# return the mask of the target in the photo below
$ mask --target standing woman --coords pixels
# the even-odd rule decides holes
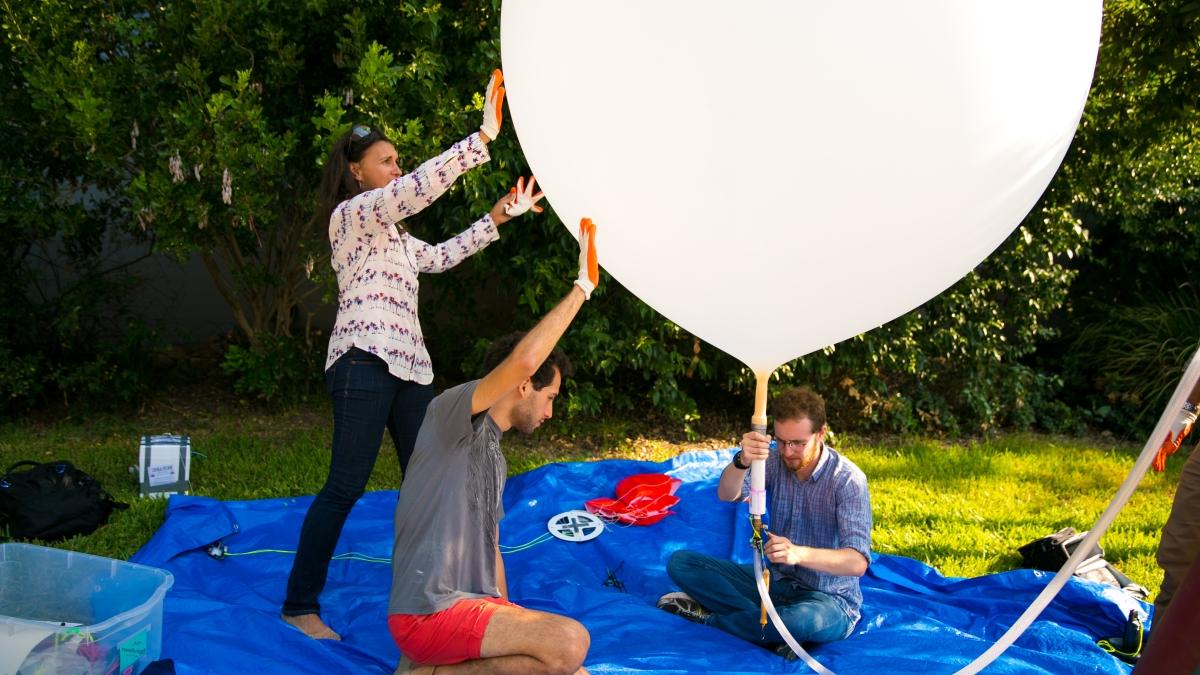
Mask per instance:
[[[426,408],[433,395],[431,364],[418,319],[418,274],[446,271],[498,238],[497,226],[536,206],[542,195],[533,195],[533,182],[506,195],[485,215],[463,232],[435,246],[411,236],[402,221],[434,202],[464,172],[489,160],[487,145],[499,132],[504,94],[501,74],[497,69],[488,84],[481,129],[407,174],[402,174],[393,145],[378,129],[358,125],[334,144],[321,181],[317,218],[328,223],[332,263],[339,286],[338,311],[327,352],[326,381],[333,403],[334,427],[330,470],[324,486],[313,501],[304,520],[281,617],[313,638],[341,639],[320,617],[318,598],[325,585],[329,564],[348,513],[365,489],[379,451],[385,426],[391,435],[403,470],[406,466]]]

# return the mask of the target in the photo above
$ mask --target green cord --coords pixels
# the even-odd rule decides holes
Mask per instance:
[[[506,546],[500,543],[500,553],[505,554],[517,554],[517,552],[526,551],[539,544],[544,544],[553,538],[548,532],[536,538],[528,540],[528,542],[514,546]],[[353,551],[333,556],[330,560],[354,560],[362,562],[377,562],[381,565],[391,565],[391,558],[372,556]],[[277,554],[295,555],[295,551],[280,549],[257,549],[259,550],[234,552],[230,551],[223,552],[222,557],[231,557],[244,555]]]
[[[261,549],[257,550],[244,552],[224,552],[223,556],[228,556],[228,557],[268,553],[293,554],[297,552],[293,550],[269,549]]]
[[[522,552],[550,540],[553,536],[549,533],[544,533],[534,539],[516,546],[499,545],[502,554]],[[392,562],[391,558],[383,558],[355,552],[348,552],[333,556],[331,560],[354,560],[373,563],[388,564]],[[272,553],[279,554],[296,554],[295,550],[271,549],[260,549],[244,552],[234,552],[224,551],[220,557],[230,557]]]
[[[384,558],[372,556],[355,552],[349,552],[333,556],[331,560],[353,560],[384,564],[389,564],[392,562],[390,558]],[[242,556],[267,553],[288,554],[296,554],[295,550],[269,549],[261,549],[257,550],[242,552],[224,552],[222,557]]]
[[[1137,625],[1137,647],[1133,651],[1125,652],[1118,649],[1111,643],[1109,639],[1103,639],[1097,642],[1097,645],[1103,650],[1108,653],[1120,656],[1133,657],[1139,655],[1142,649],[1144,640],[1144,629],[1140,622]],[[1122,647],[1128,647],[1123,644]]]
[[[551,534],[547,532],[542,534],[530,541],[516,546],[512,546],[498,545],[502,554],[515,553],[530,549],[539,544],[544,543],[552,538]]]

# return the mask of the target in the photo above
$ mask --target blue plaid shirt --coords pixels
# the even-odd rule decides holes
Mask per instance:
[[[766,462],[765,487],[767,492],[770,531],[798,545],[831,549],[850,548],[858,551],[870,562],[872,517],[869,494],[865,474],[852,462],[829,446],[824,446],[824,452],[811,476],[802,482],[784,464],[777,450],[772,449]],[[833,595],[842,600],[853,620],[858,621],[862,599],[858,577],[833,575],[794,565],[772,563],[773,578],[785,577],[806,587]],[[742,493],[744,497],[749,495],[751,473],[747,471]]]

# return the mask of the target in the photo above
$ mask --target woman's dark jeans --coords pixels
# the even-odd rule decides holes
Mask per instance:
[[[420,425],[433,394],[433,387],[400,379],[390,374],[383,360],[361,349],[353,348],[338,359],[326,374],[327,388],[332,396],[334,423],[331,463],[327,481],[310,506],[302,526],[297,552],[287,587],[287,595],[282,611],[284,615],[295,616],[320,612],[319,596],[324,587],[331,558],[349,512],[364,492],[379,451],[385,426],[391,434],[402,470],[406,469]]]

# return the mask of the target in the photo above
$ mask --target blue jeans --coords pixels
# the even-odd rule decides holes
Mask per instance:
[[[433,387],[400,379],[390,374],[383,360],[363,350],[352,348],[335,362],[326,373],[327,388],[332,397],[334,424],[330,470],[326,482],[310,506],[303,523],[282,614],[295,616],[320,612],[318,598],[325,585],[329,564],[349,512],[365,490],[380,448],[384,427],[391,435],[402,470],[406,470],[425,411],[433,396]]]
[[[784,639],[769,620],[764,632],[760,624],[761,606],[752,565],[742,565],[692,551],[680,550],[673,554],[667,565],[667,573],[681,589],[712,613],[704,622],[752,643],[767,645],[783,643]],[[771,600],[788,630],[798,642],[829,642],[845,638],[853,627],[853,620],[835,596],[808,588],[785,578],[772,580],[769,590]]]

